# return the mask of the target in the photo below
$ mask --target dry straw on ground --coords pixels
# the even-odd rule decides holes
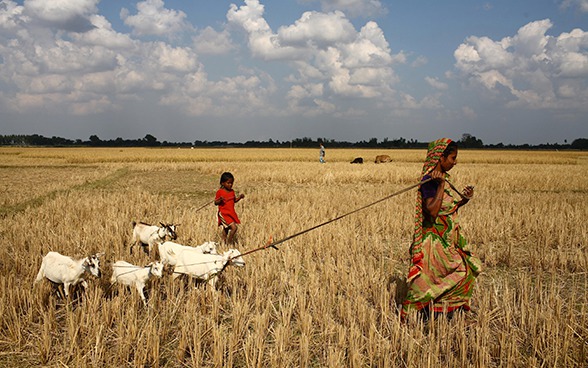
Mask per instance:
[[[474,293],[475,316],[459,316],[450,321],[439,319],[426,327],[413,320],[408,326],[399,322],[397,304],[402,297],[413,218],[414,190],[281,244],[279,252],[271,249],[247,255],[245,268],[228,268],[218,291],[171,281],[169,275],[151,285],[149,307],[145,309],[136,292],[120,287],[108,288],[108,271],[101,280],[89,279],[89,289],[69,302],[60,299],[48,281],[32,287],[43,254],[51,250],[78,257],[105,251],[105,265],[119,259],[146,265],[148,257],[140,252],[128,253],[132,221],[180,223],[178,242],[195,245],[218,238],[214,205],[195,211],[213,198],[221,172],[230,171],[236,176],[235,189],[247,196],[236,206],[242,220],[239,249],[243,251],[261,246],[271,237],[280,239],[360,207],[416,182],[425,153],[421,150],[327,150],[327,164],[318,163],[318,149],[73,149],[0,148],[0,217],[0,366],[105,367],[121,366],[178,367],[540,367],[583,367],[588,365],[588,224],[587,153],[575,152],[461,151],[453,175],[456,185],[475,184],[477,197],[460,211],[464,233],[485,264]],[[372,158],[379,154],[390,154],[393,162],[375,165]],[[362,156],[367,163],[351,166],[351,159]]]

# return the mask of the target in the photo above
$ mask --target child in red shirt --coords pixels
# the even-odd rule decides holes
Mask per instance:
[[[221,175],[220,182],[220,187],[217,192],[215,197],[214,204],[218,206],[218,226],[222,226],[222,241],[228,244],[233,244],[237,230],[237,224],[241,224],[234,208],[234,204],[244,198],[244,193],[237,196],[232,188],[234,183],[234,176],[229,172],[225,172]]]

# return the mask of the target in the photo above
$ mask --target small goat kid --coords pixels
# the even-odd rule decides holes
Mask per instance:
[[[101,276],[99,265],[99,257],[103,254],[97,254],[81,259],[74,260],[73,258],[62,255],[57,252],[48,252],[43,258],[40,268],[34,283],[35,284],[42,280],[44,277],[55,283],[64,285],[65,296],[69,298],[69,286],[81,283],[84,288],[87,288],[87,283],[82,276],[87,272],[97,277]]]
[[[131,255],[133,246],[140,245],[147,246],[150,254],[154,246],[165,241],[168,238],[174,241],[177,237],[176,230],[177,225],[160,223],[161,226],[150,225],[142,222],[137,223],[133,221],[133,234],[132,243],[130,249]]]
[[[182,273],[203,281],[208,281],[209,285],[214,288],[216,283],[217,275],[224,269],[226,264],[242,267],[246,264],[240,253],[237,249],[230,249],[221,255],[215,254],[202,254],[191,251],[183,251],[179,254],[172,278],[175,279]]]
[[[119,260],[112,265],[113,269],[113,273],[111,279],[111,285],[116,282],[128,286],[135,286],[138,291],[145,306],[147,306],[147,303],[144,292],[144,288],[146,284],[151,277],[156,277],[161,278],[163,273],[163,264],[158,261],[150,263],[144,267],[137,266],[124,261]]]

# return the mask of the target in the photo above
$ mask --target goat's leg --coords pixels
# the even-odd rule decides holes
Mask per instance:
[[[213,274],[209,276],[208,283],[209,286],[212,287],[213,290],[216,290],[216,286],[217,274]]]
[[[63,285],[65,296],[68,300],[70,294],[69,293],[69,289],[70,283],[64,283]]]
[[[147,306],[147,303],[146,298],[144,292],[144,285],[137,282],[136,287],[141,298],[145,307]]]
[[[133,240],[130,247],[130,254],[133,254],[133,247],[140,246],[144,245],[143,244],[140,240]]]

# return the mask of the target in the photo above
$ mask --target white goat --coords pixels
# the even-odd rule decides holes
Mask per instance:
[[[217,242],[206,242],[198,246],[193,247],[180,244],[169,241],[164,242],[159,244],[158,249],[161,262],[165,265],[175,266],[177,263],[177,257],[183,250],[198,252],[196,253],[214,254],[218,254],[216,246],[217,246]]]
[[[182,273],[203,281],[208,281],[210,286],[215,287],[217,276],[225,267],[226,264],[242,267],[246,264],[240,253],[237,249],[230,249],[221,255],[215,254],[202,254],[185,250],[180,253],[177,258],[177,263],[174,269],[173,279],[176,279]]]
[[[64,285],[65,296],[69,298],[69,286],[81,283],[84,288],[87,288],[87,283],[83,278],[84,273],[89,272],[97,277],[101,276],[99,265],[99,258],[102,254],[97,254],[81,259],[74,260],[70,257],[62,255],[57,252],[48,252],[43,258],[40,268],[34,283],[35,284],[42,280],[44,277],[55,283]]]
[[[112,265],[113,269],[113,273],[111,279],[111,284],[118,283],[129,286],[135,286],[138,291],[145,306],[147,305],[146,299],[144,293],[144,288],[148,280],[152,277],[157,277],[161,278],[163,273],[163,264],[158,261],[149,263],[147,266],[143,267],[137,266],[124,261],[119,260]]]
[[[177,239],[176,228],[179,225],[159,223],[161,226],[150,225],[142,222],[137,223],[133,221],[133,232],[132,243],[130,249],[130,253],[132,253],[132,247],[138,245],[147,245],[149,253],[150,253],[155,245],[164,241],[168,238],[173,240]]]

